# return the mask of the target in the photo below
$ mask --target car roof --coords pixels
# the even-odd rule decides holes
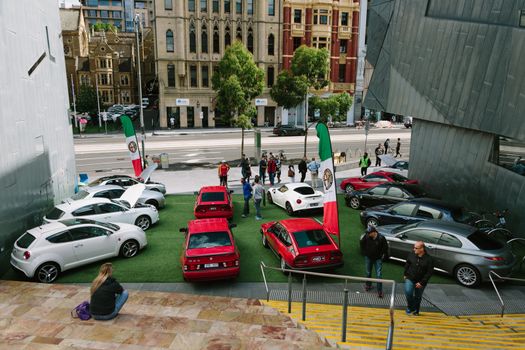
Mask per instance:
[[[97,185],[99,186],[87,187],[82,189],[90,193],[106,190],[121,189],[120,190],[124,189],[123,187],[116,185]]]
[[[203,186],[202,188],[201,186],[200,192],[225,192],[227,191],[226,187],[222,186]]]
[[[56,205],[55,207],[64,211],[69,210],[75,210],[84,206],[92,204],[107,203],[113,203],[110,199],[99,197],[95,197],[97,198],[93,198],[83,199],[75,201],[63,203]]]
[[[293,189],[301,187],[306,187],[314,189],[310,186],[311,185],[304,183],[300,183],[301,182],[297,183],[287,183],[277,187],[275,188],[282,188],[280,187],[285,186],[290,189]]]
[[[414,227],[428,229],[433,229],[448,233],[450,233],[466,237],[470,235],[478,229],[472,226],[455,222],[440,220],[436,219],[434,220],[427,220],[418,222]]]
[[[424,204],[431,207],[444,209],[449,211],[462,209],[461,208],[463,207],[453,204],[440,200],[432,198],[416,198],[418,199],[413,199],[407,202],[409,202],[417,204]]]
[[[36,237],[41,237],[39,236],[47,235],[53,233],[53,234],[57,231],[59,231],[67,227],[67,226],[62,223],[58,221],[50,223],[41,225],[33,228],[29,230],[27,230],[27,232]]]
[[[403,183],[395,182],[386,182],[371,188],[382,187],[393,187],[402,188],[407,190],[411,193],[414,189],[415,190],[422,192],[426,192],[420,185],[416,184]]]
[[[188,222],[188,233],[198,233],[220,231],[229,231],[230,229],[227,219],[223,218],[209,218],[203,219],[192,220]]]
[[[287,219],[279,221],[289,232],[294,232],[307,230],[320,229],[322,230],[323,228],[322,224],[313,219],[309,218],[296,218],[292,219]]]
[[[393,174],[400,175],[397,173],[389,171],[379,170],[380,171],[376,171],[369,174],[367,175],[391,175]]]

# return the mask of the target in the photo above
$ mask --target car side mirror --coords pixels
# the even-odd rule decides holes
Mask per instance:
[[[229,226],[230,229],[233,228],[237,227],[237,224],[233,223],[230,223]]]
[[[188,228],[184,227],[185,228],[181,228],[180,227],[179,232],[187,233],[188,232]]]

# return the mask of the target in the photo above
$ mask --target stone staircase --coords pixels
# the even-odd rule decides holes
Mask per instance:
[[[250,349],[319,349],[330,348],[330,344],[316,333],[295,322],[289,317],[255,299],[244,299],[160,292],[130,291],[130,296],[120,315],[112,321],[83,321],[71,318],[70,311],[81,302],[89,299],[89,288],[72,285],[51,285],[10,281],[0,281],[0,349],[127,349],[131,350],[154,349]]]
[[[502,318],[496,315],[462,316],[447,316],[441,313],[433,312],[425,312],[418,316],[407,316],[403,310],[396,310],[393,349],[525,349],[525,314],[512,314],[506,315]],[[346,342],[341,342],[341,331],[342,313],[341,306],[333,305],[307,303],[306,322],[301,321],[302,313],[302,303],[292,303],[292,312],[290,316],[309,329],[314,330],[333,344],[345,349],[384,349],[390,321],[388,309],[381,308],[349,307],[348,313],[347,332]],[[273,307],[287,315],[288,302],[278,301],[263,302],[267,305]]]

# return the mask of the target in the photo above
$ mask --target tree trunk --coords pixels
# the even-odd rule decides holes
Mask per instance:
[[[308,123],[307,125],[308,119],[308,90],[305,97],[305,107],[304,126],[305,133],[304,138],[304,152],[303,157],[306,157],[307,155],[307,145],[308,127]]]
[[[242,129],[241,136],[241,155],[240,159],[242,160],[242,156],[244,153],[244,133],[245,129],[244,127],[240,128]]]

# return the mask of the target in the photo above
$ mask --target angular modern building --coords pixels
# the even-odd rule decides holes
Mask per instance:
[[[136,14],[139,14],[143,21],[143,26],[149,27],[150,20],[152,12],[151,5],[152,0],[80,0],[80,2],[83,6],[82,10],[85,18],[90,26],[99,23],[105,23],[113,25],[123,32],[134,32],[134,19]]]
[[[481,0],[460,1],[454,0],[382,0],[370,2],[367,38],[367,59],[375,68],[364,103],[367,108],[414,117],[411,145],[410,176],[419,179],[429,191],[447,200],[477,210],[492,211],[509,207],[511,213],[507,220],[512,229],[522,233],[525,226],[525,163],[525,66],[525,0],[505,0],[501,1]]]
[[[43,214],[57,201],[72,194],[74,189],[75,167],[72,130],[68,114],[69,104],[67,90],[64,56],[58,6],[56,0],[44,0],[36,2],[27,1],[0,1],[0,86],[0,146],[2,153],[0,160],[0,250],[0,276],[9,268],[9,256],[15,240],[26,230],[40,224]]]

